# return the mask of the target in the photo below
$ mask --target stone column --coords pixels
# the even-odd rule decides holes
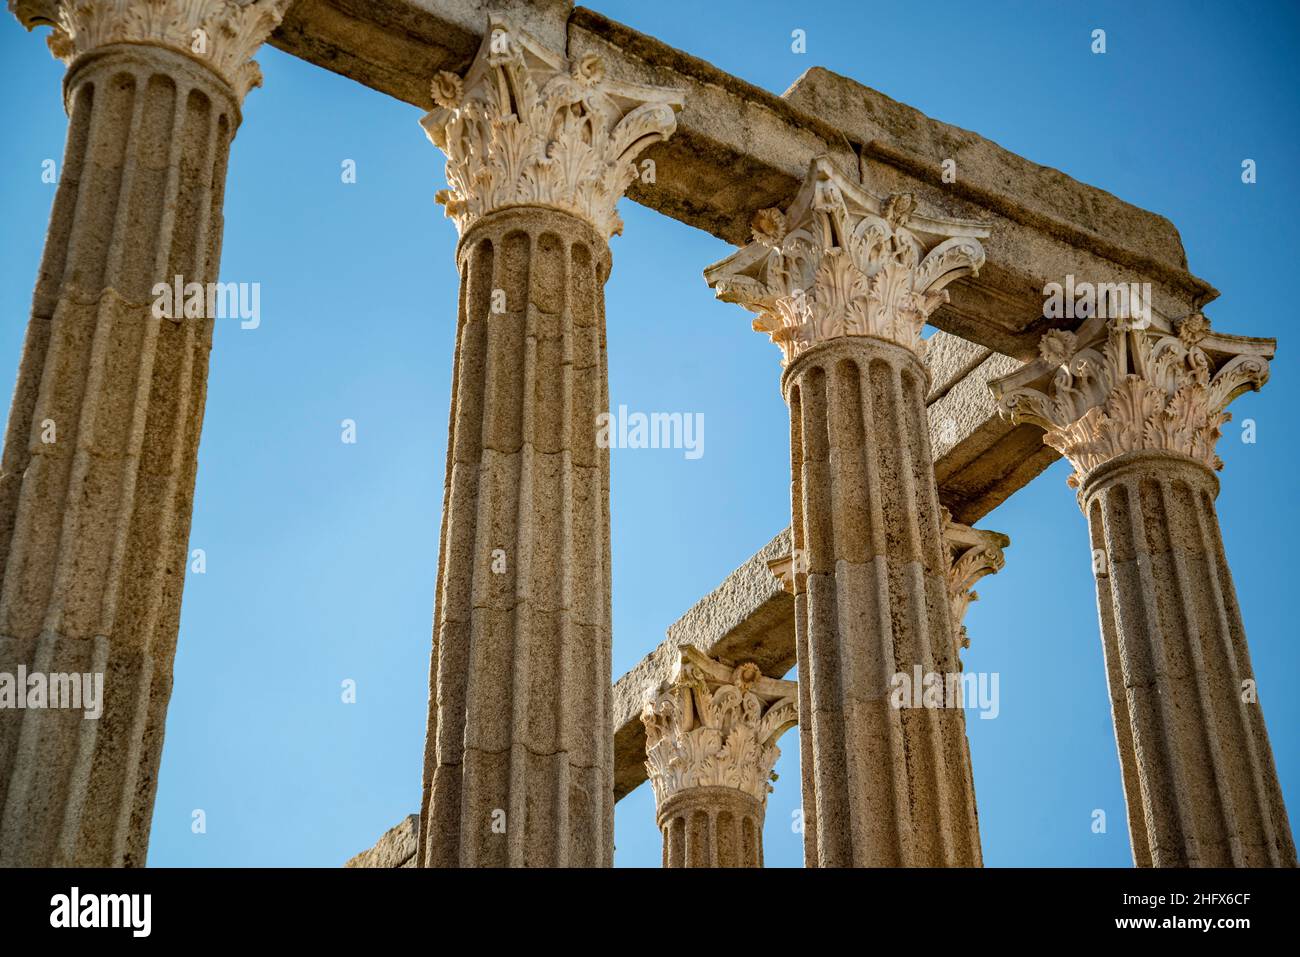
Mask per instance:
[[[446,153],[449,190],[438,197],[458,227],[461,282],[444,521],[440,553],[420,863],[430,866],[609,866],[612,862],[613,800],[608,449],[598,444],[598,416],[608,408],[603,285],[610,271],[608,239],[622,227],[614,206],[637,173],[635,158],[642,149],[671,135],[681,97],[671,91],[614,82],[595,55],[570,62],[494,15],[478,55],[464,78],[445,72],[434,81],[435,109],[421,121],[431,140]]]
[[[797,723],[796,683],[764,677],[756,665],[748,662],[737,667],[711,659],[693,647],[686,646],[667,688],[659,689],[642,713],[647,735],[647,772],[656,796],[657,822],[663,838],[663,867],[763,867],[762,834],[767,796],[779,750],[775,743],[783,732]]]
[[[9,6],[27,27],[53,25],[49,47],[68,67],[64,85],[69,133],[11,409],[0,471],[0,672],[101,673],[104,713],[95,721],[74,710],[0,710],[0,866],[139,866],[145,863],[177,634],[212,331],[210,313],[188,319],[155,318],[156,283],[210,283],[218,277],[226,164],[244,96],[261,78],[251,55],[277,24],[289,0],[183,2],[179,0],[18,0]]]
[[[802,703],[800,721],[805,783],[805,855],[808,866],[971,866],[981,862],[974,797],[963,761],[964,725],[960,709],[894,709],[890,703],[890,683],[897,672],[950,674],[957,671],[942,528],[925,407],[928,378],[920,335],[926,316],[946,298],[945,286],[981,266],[986,226],[922,215],[909,194],[881,200],[819,158],[786,213],[766,209],[755,218],[753,243],[704,273],[722,299],[739,302],[760,315],[753,328],[769,333],[785,354],[782,388],[791,412],[793,546],[803,557],[796,589],[796,633]]]
[[[979,598],[972,586],[982,578],[1001,570],[1005,563],[1003,551],[1010,543],[1009,538],[1001,533],[974,528],[954,521],[946,507],[941,507],[943,523],[943,539],[948,557],[947,585],[949,605],[954,626],[953,660],[960,671],[964,667],[959,656],[960,649],[970,648],[970,640],[963,621],[970,604]],[[797,584],[799,574],[807,570],[801,555],[792,553],[769,562],[769,566],[784,588],[798,599]],[[973,794],[973,773],[964,721],[964,712],[961,713],[962,728],[959,760]],[[810,807],[814,798],[810,792],[804,799]]]
[[[1010,539],[1002,533],[974,528],[954,521],[947,508],[942,508],[943,538],[948,558],[947,584],[954,639],[953,658],[959,671],[964,671],[964,665],[960,658],[960,650],[970,648],[970,640],[964,620],[969,605],[980,597],[973,587],[977,581],[1002,569],[1005,564],[1003,550],[1010,545]],[[974,793],[973,767],[965,724],[965,711],[959,708],[955,713],[961,723],[959,760],[970,791]],[[978,859],[982,864],[982,849],[977,847]],[[976,807],[976,826],[978,826],[978,811]]]
[[[1241,616],[1213,504],[1218,492],[1216,444],[1232,398],[1267,381],[1275,340],[1216,335],[1199,312],[1170,327],[1093,319],[1077,334],[1053,330],[1042,339],[1039,359],[991,385],[1006,411],[1019,421],[1035,422],[1046,430],[1045,441],[1068,459],[1076,470],[1070,479],[1089,524],[1105,661],[1127,805],[1133,855],[1137,866],[1296,866],[1296,854],[1253,675]]]

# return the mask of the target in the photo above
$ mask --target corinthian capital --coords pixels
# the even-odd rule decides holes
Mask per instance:
[[[1121,322],[1093,320],[1077,334],[1062,330],[1050,331],[1040,341],[1040,358],[1003,378],[990,383],[1004,415],[1045,428],[1045,442],[1062,453],[1076,469],[1068,483],[1075,488],[1098,466],[1130,451],[1163,451],[1180,453],[1217,470],[1223,466],[1215,450],[1222,426],[1232,418],[1225,407],[1242,392],[1259,389],[1269,378],[1269,362],[1275,351],[1276,340],[1214,334],[1203,314],[1194,313],[1168,331]]]
[[[260,70],[251,57],[278,25],[292,0],[9,0],[9,8],[28,30],[43,24],[54,27],[47,41],[54,56],[68,65],[81,55],[108,44],[125,43],[162,46],[181,53],[207,65],[228,82],[241,101],[261,80]]]
[[[447,189],[436,196],[462,235],[478,218],[504,207],[527,205],[553,207],[586,219],[606,240],[623,229],[615,205],[638,174],[635,159],[645,148],[672,135],[683,100],[681,91],[617,82],[606,77],[603,60],[591,53],[572,63],[492,14],[487,35],[465,78],[443,71],[433,82],[434,109],[420,120],[430,140],[447,155]]]
[[[733,667],[713,660],[690,646],[681,648],[681,657],[667,688],[659,690],[645,705],[642,715],[647,737],[647,770],[659,805],[684,789],[711,786],[737,788],[765,804],[774,765],[780,753],[775,743],[782,733],[797,723],[797,683],[764,677],[756,665],[748,663]]]
[[[785,365],[811,345],[838,337],[857,335],[885,339],[923,354],[922,328],[928,316],[949,297],[945,287],[963,276],[977,273],[986,258],[979,238],[990,235],[987,225],[922,215],[910,193],[879,198],[839,172],[827,158],[814,159],[807,177],[786,212],[766,208],[753,217],[753,242],[705,270],[705,279],[722,301],[735,302],[758,314],[752,328],[767,333],[782,350]]]
[[[1000,571],[1005,565],[1003,550],[1010,545],[1010,538],[998,532],[974,528],[954,521],[948,510],[943,508],[943,538],[949,553],[948,594],[956,641],[959,647],[968,648],[970,643],[964,619],[968,606],[979,597],[972,587],[983,577]]]

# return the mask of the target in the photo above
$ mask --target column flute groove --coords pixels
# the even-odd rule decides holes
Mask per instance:
[[[753,219],[753,242],[704,272],[719,297],[757,312],[753,328],[768,333],[784,354],[782,389],[791,411],[792,509],[795,553],[796,643],[800,669],[801,733],[808,866],[974,866],[982,861],[961,704],[897,706],[891,693],[898,675],[953,675],[959,668],[942,524],[924,401],[929,381],[921,332],[926,317],[947,297],[945,286],[980,269],[987,226],[922,213],[910,194],[878,197],[820,157],[786,210],[764,209]]]
[[[478,56],[463,77],[443,72],[433,82],[434,109],[421,121],[430,139],[447,154],[448,189],[438,197],[462,234],[458,250],[462,289],[435,616],[420,858],[424,866],[607,866],[612,863],[613,798],[608,480],[609,451],[598,442],[598,422],[608,403],[603,287],[610,270],[609,237],[622,228],[613,206],[636,174],[634,158],[647,146],[672,134],[679,94],[610,80],[595,55],[570,61],[494,14]]]
[[[279,21],[287,0],[191,3],[157,0],[151,4],[162,16],[141,17],[145,4],[132,0],[90,4],[53,0],[17,0],[9,6],[26,26],[51,25],[50,50],[69,66],[63,83],[70,128],[0,465],[0,670],[102,675],[103,715],[96,720],[75,710],[34,709],[0,715],[0,865],[140,866],[145,863],[177,634],[213,318],[209,298],[199,316],[177,309],[173,318],[157,313],[159,285],[215,282],[220,249],[220,208],[227,156],[246,93],[261,80],[251,55]]]
[[[1135,863],[1139,866],[1296,866],[1296,853],[1264,722],[1214,504],[1220,487],[1214,472],[1223,466],[1214,450],[1232,398],[1267,382],[1274,341],[1215,334],[1202,314],[1194,313],[1178,323],[1093,319],[1076,333],[1058,330],[1043,336],[1038,359],[992,385],[1007,415],[1045,428],[1045,441],[1062,452],[1076,469],[1070,480],[1089,524],[1103,645]]]

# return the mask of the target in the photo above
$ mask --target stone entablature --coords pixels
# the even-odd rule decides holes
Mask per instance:
[[[764,677],[756,665],[747,662],[735,667],[711,659],[696,649],[686,645],[670,683],[647,700],[641,717],[647,732],[646,765],[659,807],[684,790],[701,787],[727,787],[741,790],[765,805],[773,769],[780,752],[775,742],[783,732],[797,724],[797,683]]]
[[[69,176],[60,180],[29,333],[15,393],[0,505],[7,653],[16,660],[101,659],[130,686],[99,731],[26,714],[8,756],[0,862],[143,864],[156,786],[181,586],[175,573],[189,524],[211,328],[141,323],[111,281],[195,249],[195,271],[216,276],[223,181],[237,103],[261,78],[251,55],[293,8],[277,40],[332,66],[400,85],[412,69],[422,110],[427,76],[444,64],[462,70],[489,26],[469,74],[439,74],[430,136],[450,154],[446,208],[463,235],[493,211],[512,211],[475,229],[475,243],[496,241],[493,230],[558,230],[587,267],[588,224],[605,239],[621,230],[614,204],[623,193],[740,244],[752,211],[793,196],[812,156],[820,156],[788,211],[759,209],[750,246],[728,259],[717,290],[754,310],[789,362],[821,343],[784,377],[805,397],[830,359],[891,366],[927,351],[919,332],[927,319],[1016,360],[1033,354],[1041,327],[1026,277],[1082,272],[1090,262],[1153,273],[1159,329],[1089,325],[1044,336],[1038,363],[997,383],[1005,410],[1070,458],[1091,532],[1114,714],[1138,863],[1295,864],[1295,854],[1258,703],[1235,695],[1239,679],[1254,683],[1214,508],[1216,443],[1233,397],[1268,380],[1273,340],[1212,335],[1199,309],[1216,293],[1189,274],[1173,226],[934,123],[849,82],[814,69],[778,99],[569,3],[493,0],[546,45],[464,0],[409,0],[345,5],[287,0],[9,0],[25,26],[52,25],[51,50],[68,65]],[[484,650],[483,630],[449,613],[442,677],[474,676],[467,718],[451,732],[449,799],[433,818],[448,832],[478,840],[456,863],[609,863],[613,820],[608,798],[608,508],[592,519],[572,480],[590,461],[554,481],[560,493],[535,495],[527,554],[544,554],[542,524],[600,531],[605,540],[550,563],[595,588],[532,621],[505,607],[537,661],[563,661],[556,721],[542,731],[506,727],[504,701],[532,719],[547,695],[457,654]],[[707,816],[715,863],[757,835],[778,733],[796,690],[759,673],[782,674],[781,609],[797,604],[801,639],[831,665],[836,708],[805,708],[806,737],[826,712],[857,718],[849,633],[809,630],[806,622],[855,622],[861,606],[806,586],[810,554],[820,575],[854,585],[854,548],[823,548],[796,513],[796,540],[814,545],[768,564],[791,591],[742,596],[771,613],[741,621],[737,595],[711,625],[739,641],[714,661],[690,653],[646,714],[667,796],[683,809],[667,825]],[[926,538],[927,598],[947,582],[952,624],[959,627],[978,578],[1000,567],[1005,538],[935,518],[929,478],[963,484],[936,470],[923,421],[879,421],[836,448],[912,455],[924,468],[876,467],[870,482],[857,481],[850,455],[824,455],[814,442],[795,450],[814,499],[854,502],[888,484],[910,496],[908,538]],[[821,731],[817,781],[804,760],[805,808],[834,791],[819,839],[878,812],[840,815],[885,776],[870,767],[838,778],[857,742],[884,737]],[[904,808],[925,821],[897,824],[905,861],[935,834],[968,847],[942,848],[944,863],[979,862],[978,833],[926,798]],[[910,412],[950,398],[938,435],[975,434],[990,408],[906,373],[888,385]],[[98,408],[132,409],[63,449],[29,449],[33,407],[71,408],[78,422]],[[964,739],[942,726],[943,749],[915,737],[902,750],[913,795],[912,768],[926,763],[970,774]],[[673,168],[666,190],[637,182],[639,157],[675,129],[681,86],[691,90],[683,137],[651,154]],[[503,778],[515,829],[501,851],[473,827]],[[450,473],[444,508],[457,532],[505,512],[485,496],[453,495]],[[979,290],[944,288],[984,264],[979,222],[920,216],[919,204],[996,222]],[[147,96],[154,77],[173,82],[175,104],[196,105],[198,136],[184,136],[183,111]],[[934,181],[941,144],[962,140],[962,184]],[[393,862],[412,863],[419,821],[386,835]],[[469,429],[494,421],[477,402],[498,384],[466,387]],[[531,450],[498,487],[534,491]],[[528,275],[574,276],[535,244]],[[853,860],[883,860],[874,834],[854,835]],[[75,294],[74,271],[105,277],[101,293]],[[523,420],[551,411],[525,382]],[[457,345],[458,368],[481,369],[477,345]],[[603,299],[568,297],[604,326]],[[807,404],[814,430],[846,420]],[[905,609],[893,622],[949,624]],[[149,130],[168,129],[165,163]],[[554,367],[533,366],[538,382],[558,382]],[[566,313],[565,340],[587,340]],[[990,481],[1026,482],[1025,467]],[[561,738],[530,751],[535,732]],[[983,435],[978,470],[991,474]]]
[[[292,0],[76,0],[11,0],[10,8],[28,30],[42,24],[54,27],[47,41],[54,56],[70,66],[77,57],[109,44],[126,43],[160,46],[179,52],[208,65],[230,85],[240,100],[262,82],[260,67],[250,58],[280,23]]]
[[[1173,331],[1116,320],[1091,320],[1076,333],[1065,330],[1050,330],[1040,341],[1039,358],[1012,374],[990,383],[1004,413],[1015,421],[1036,423],[1046,431],[1044,441],[1065,456],[1076,469],[1068,484],[1077,488],[1095,468],[1125,453],[1139,451],[1163,451],[1181,453],[1216,471],[1223,466],[1215,451],[1221,428],[1231,418],[1225,407],[1242,392],[1259,389],[1267,380],[1276,340],[1213,333],[1204,315],[1195,313],[1176,323]]]
[[[752,324],[755,331],[766,332],[781,349],[785,366],[812,345],[843,336],[871,336],[899,344],[923,357],[921,331],[929,314],[948,298],[944,287],[960,277],[976,274],[986,258],[979,238],[989,236],[988,226],[975,222],[934,217],[921,213],[912,194],[903,193],[881,198],[843,174],[825,156],[814,159],[802,186],[785,212],[775,208],[760,210],[753,219],[753,241],[728,258],[705,269],[705,278],[720,300],[741,304],[759,316]]]
[[[683,105],[679,91],[615,81],[606,76],[604,60],[590,53],[571,62],[494,14],[475,61],[464,78],[443,70],[431,84],[435,108],[420,121],[431,141],[447,155],[447,189],[436,196],[462,235],[480,218],[496,210],[519,205],[547,206],[571,213],[590,223],[605,240],[623,230],[615,206],[638,174],[636,158],[647,147],[670,137],[676,126],[675,112]]]

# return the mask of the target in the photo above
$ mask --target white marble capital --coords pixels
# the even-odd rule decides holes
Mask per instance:
[[[705,269],[705,279],[721,300],[737,303],[758,314],[752,328],[765,333],[781,348],[785,365],[810,346],[842,336],[871,336],[899,344],[923,356],[921,332],[927,318],[948,296],[945,287],[959,278],[977,273],[986,257],[979,239],[990,234],[985,224],[925,215],[910,193],[879,197],[839,171],[826,157],[813,160],[808,175],[786,211],[763,209],[753,218],[753,241],[731,256]]]
[[[160,46],[183,54],[203,63],[223,78],[242,101],[251,88],[261,85],[261,71],[251,57],[277,27],[292,0],[9,0],[9,9],[29,30],[41,25],[54,27],[47,41],[54,56],[69,65],[80,56],[110,44],[124,43]]]
[[[483,215],[512,206],[544,206],[559,209],[588,221],[605,240],[623,229],[615,205],[639,173],[635,160],[644,149],[672,135],[683,100],[681,91],[620,82],[607,77],[604,61],[592,53],[571,62],[494,13],[476,59],[464,77],[444,71],[432,81],[435,108],[420,120],[430,140],[446,154],[448,188],[436,196],[462,235]]]
[[[1062,453],[1076,469],[1068,484],[1077,488],[1094,469],[1125,453],[1139,451],[1177,452],[1216,470],[1223,466],[1215,450],[1222,426],[1232,418],[1225,407],[1242,392],[1259,389],[1267,380],[1276,340],[1215,334],[1203,314],[1194,313],[1167,329],[1117,320],[1090,319],[1078,332],[1051,330],[1040,341],[1039,358],[1006,377],[989,383],[1005,416],[1039,425],[1046,431],[1044,441]]]
[[[666,687],[655,690],[641,713],[647,736],[647,770],[659,808],[671,797],[690,788],[716,786],[740,789],[765,805],[774,766],[780,752],[775,743],[782,733],[797,724],[797,683],[765,677],[753,662],[734,667],[714,660],[687,645]]]

